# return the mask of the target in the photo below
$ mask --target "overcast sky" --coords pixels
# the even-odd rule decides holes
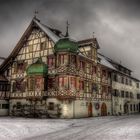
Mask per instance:
[[[97,38],[101,49],[100,50],[103,54],[121,63],[134,71],[136,76],[140,77],[140,15],[140,0],[0,0],[0,56],[8,57],[8,56],[33,18],[34,13],[35,9],[39,11],[38,18],[44,23],[52,27],[62,30],[65,34],[66,22],[68,20],[70,24],[70,33],[71,37],[77,40],[88,38],[92,37],[93,31]]]

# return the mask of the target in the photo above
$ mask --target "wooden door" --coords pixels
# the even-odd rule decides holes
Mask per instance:
[[[107,107],[105,103],[103,103],[101,107],[101,116],[107,116]]]
[[[92,104],[91,102],[88,106],[88,117],[92,117]]]

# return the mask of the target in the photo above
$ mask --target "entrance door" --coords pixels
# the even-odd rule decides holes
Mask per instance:
[[[127,114],[128,112],[128,104],[126,102],[124,105],[124,113]]]
[[[92,117],[92,104],[91,102],[88,106],[88,117]]]
[[[101,107],[101,116],[107,116],[107,107],[105,103],[103,103]]]

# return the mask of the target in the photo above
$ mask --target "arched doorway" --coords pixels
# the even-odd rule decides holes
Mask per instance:
[[[124,113],[127,114],[128,112],[128,103],[125,103],[124,106]]]
[[[88,117],[92,117],[92,103],[89,103],[88,108]]]
[[[105,103],[102,103],[101,110],[101,116],[107,116],[107,107]]]

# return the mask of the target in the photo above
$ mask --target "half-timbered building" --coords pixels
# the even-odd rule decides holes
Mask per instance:
[[[113,111],[112,106],[112,102],[113,98],[111,92],[112,94],[112,73],[117,69],[101,55],[98,54],[99,45],[97,40],[95,37],[79,41],[76,41],[70,38],[67,29],[66,35],[63,35],[61,31],[47,26],[42,24],[35,16],[14,49],[6,60],[2,64],[0,67],[0,73],[6,77],[7,81],[4,85],[9,85],[4,91],[4,99],[3,96],[3,90],[1,93],[1,100],[6,102],[8,98],[9,108],[9,114],[15,116],[42,117],[73,118],[87,117],[96,116],[104,116],[112,114]],[[5,82],[3,81],[0,86]]]

